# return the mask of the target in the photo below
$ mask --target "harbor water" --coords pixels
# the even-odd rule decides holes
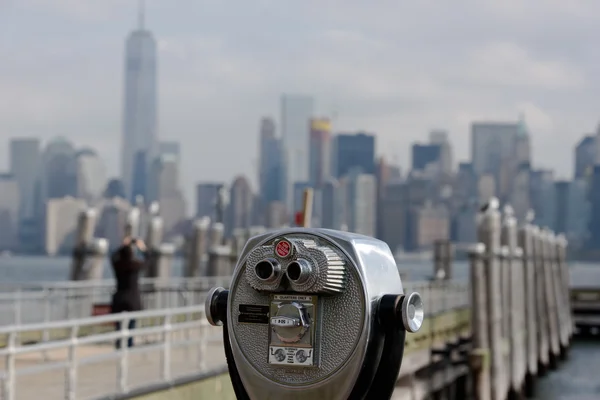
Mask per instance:
[[[600,400],[600,336],[595,340],[578,340],[571,349],[568,362],[562,363],[559,369],[550,373],[537,384],[537,400]],[[12,256],[14,257],[0,257],[0,285],[22,282],[64,281],[69,278],[70,261],[68,257],[45,258],[41,257]],[[574,271],[572,283],[578,286],[587,285],[600,286],[600,265],[572,263],[571,267]],[[407,280],[421,280],[430,278],[432,274],[432,263],[427,261],[410,261],[399,264],[400,269],[405,272]],[[466,279],[468,275],[468,265],[464,262],[455,262],[453,274],[455,279]],[[172,269],[174,276],[181,276],[183,270],[181,260],[176,260]],[[112,278],[112,273],[107,261],[103,274],[106,279]]]

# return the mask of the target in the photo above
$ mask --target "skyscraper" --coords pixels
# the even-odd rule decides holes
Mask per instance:
[[[259,195],[264,205],[274,201],[281,201],[284,197],[284,191],[282,186],[283,180],[283,173],[281,143],[280,139],[276,135],[275,123],[271,117],[265,117],[261,119],[260,127],[259,150],[259,174],[258,178],[259,184]]]
[[[216,207],[220,188],[224,186],[224,183],[218,182],[204,182],[196,184],[196,218],[207,217],[211,218],[212,221],[216,221],[217,217],[216,212]]]
[[[376,170],[375,153],[375,136],[367,133],[357,133],[355,134],[340,134],[334,140],[334,148],[333,152],[334,158],[333,164],[335,167],[335,172],[338,179],[350,173],[353,169],[360,168],[363,174],[375,174]]]
[[[424,144],[416,143],[412,145],[412,170],[425,170],[428,165],[435,163],[439,163],[440,159],[441,149],[441,145],[437,144]]]
[[[285,166],[285,176],[286,200],[288,207],[291,207],[293,202],[293,185],[297,182],[306,182],[308,179],[308,162],[309,124],[314,112],[314,101],[312,97],[303,95],[284,95],[281,100],[281,128]]]
[[[578,143],[575,148],[574,155],[575,169],[574,173],[575,175],[575,179],[583,179],[592,175],[593,169],[596,159],[596,135],[591,134],[583,137]]]
[[[376,179],[374,175],[361,173],[361,169],[356,169],[350,171],[347,177],[347,194],[346,198],[347,204],[347,215],[348,231],[374,237],[376,233],[376,218],[377,214],[376,207]]]
[[[76,152],[72,143],[64,138],[58,136],[47,143],[42,156],[42,174],[41,183],[42,205],[49,199],[60,198],[67,196],[75,196],[77,191],[76,180]]]
[[[488,175],[494,178],[495,192],[501,201],[507,201],[519,164],[529,163],[529,147],[528,134],[522,120],[516,123],[473,123],[471,127],[471,150],[473,169],[478,176]]]
[[[36,199],[36,186],[39,180],[41,158],[40,147],[40,141],[36,138],[21,138],[17,139],[12,139],[10,143],[10,167],[11,173],[17,181],[21,195],[20,214],[21,219],[33,218],[38,210],[38,201],[41,199]]]
[[[18,247],[19,239],[19,217],[21,198],[19,191],[19,183],[12,174],[0,174],[0,223],[2,227],[0,231],[0,250],[14,250]]]
[[[151,32],[144,28],[144,11],[142,2],[139,12],[138,28],[130,33],[126,41],[125,56],[124,91],[123,135],[122,144],[122,177],[127,195],[131,200],[137,195],[145,196],[148,164],[154,159],[157,145],[157,73],[156,42]]]
[[[254,195],[247,178],[244,176],[236,176],[231,185],[230,192],[230,200],[227,211],[227,215],[225,224],[226,234],[229,236],[235,228],[250,228],[252,219],[252,213],[254,202]]]
[[[105,167],[102,161],[93,149],[83,149],[76,153],[76,193],[77,197],[82,198],[93,204],[101,198],[107,182]]]
[[[475,173],[479,175],[488,174],[497,174],[501,168],[502,161],[514,153],[516,140],[519,130],[518,124],[514,123],[473,123],[471,129],[471,157],[473,166]]]
[[[325,183],[331,176],[330,170],[331,162],[331,124],[328,119],[322,118],[320,119],[312,119],[310,124],[309,167],[309,182],[314,187],[319,187]]]

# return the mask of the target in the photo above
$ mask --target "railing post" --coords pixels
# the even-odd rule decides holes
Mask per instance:
[[[16,390],[15,386],[16,382],[15,353],[16,346],[17,332],[12,330],[8,335],[8,339],[7,346],[8,353],[5,359],[5,364],[4,393],[3,400],[16,400]]]
[[[71,314],[71,300],[70,302],[71,296],[71,287],[69,287],[66,289],[65,304],[65,314],[66,312],[65,319],[68,319],[66,320],[72,319]]]
[[[120,393],[124,393],[127,391],[128,377],[128,356],[129,352],[128,345],[128,338],[130,333],[128,328],[129,326],[130,317],[125,313],[122,314],[125,316],[120,319],[120,335],[119,339],[120,345],[120,355],[118,373],[118,381],[119,389]]]
[[[567,303],[565,300],[563,283],[564,281],[559,258],[559,240],[556,234],[552,232],[550,236],[550,242],[549,244],[551,252],[553,279],[554,296],[556,300],[557,310],[559,345],[559,355],[562,359],[566,354],[566,349],[568,346],[568,319],[567,314],[570,310],[566,310]]]
[[[203,313],[200,317],[200,327],[199,332],[200,336],[199,361],[198,365],[201,372],[206,370],[206,359],[208,339],[207,330],[207,321]]]
[[[557,248],[559,268],[563,279],[563,288],[564,294],[563,294],[565,303],[567,318],[566,322],[568,326],[568,339],[570,344],[574,328],[572,318],[572,313],[570,291],[570,272],[566,260],[566,255],[568,243],[564,235],[560,234],[557,238]]]
[[[546,299],[545,283],[546,277],[544,262],[544,250],[542,234],[538,226],[533,226],[532,229],[534,264],[536,272],[535,276],[536,280],[536,299],[537,319],[538,347],[539,351],[538,370],[538,374],[544,374],[549,362],[549,311]]]
[[[534,261],[532,230],[531,222],[534,214],[530,213],[525,223],[519,230],[519,245],[523,250],[522,262],[525,273],[525,318],[526,320],[525,325],[527,334],[526,347],[526,357],[525,394],[530,397],[533,396],[535,380],[538,370],[539,351],[538,340],[538,331],[539,327],[538,320],[536,294],[536,268]]]
[[[204,217],[194,221],[192,233],[188,240],[188,251],[185,269],[185,277],[196,277],[204,274],[205,267],[203,263],[206,257],[208,237],[208,232],[210,224],[210,218]]]
[[[21,296],[22,290],[18,288],[15,292],[14,303],[14,312],[13,316],[15,325],[20,325],[21,323]]]
[[[485,246],[480,243],[474,246],[469,251],[472,305],[471,312],[472,315],[473,343],[474,348],[471,355],[470,362],[471,366],[474,371],[474,384],[475,398],[482,400],[490,400],[491,396],[490,377],[490,348],[488,329],[488,320],[487,315],[488,311],[487,298],[486,276],[482,257],[485,251]]]
[[[502,393],[506,396],[511,386],[512,371],[511,360],[511,351],[512,341],[510,335],[510,297],[511,293],[510,282],[511,273],[510,268],[511,263],[510,259],[508,246],[502,245],[500,248],[500,259],[499,263],[500,267],[501,283],[500,287],[501,305],[501,317],[502,335],[501,351],[503,362],[503,380]]]
[[[44,323],[48,323],[51,318],[51,306],[52,288],[43,288],[44,298]],[[46,327],[42,332],[42,342],[46,342],[50,340],[49,330]],[[43,352],[44,361],[48,361],[48,353],[45,349]]]
[[[493,400],[504,400],[505,396],[506,378],[504,372],[502,321],[502,297],[500,288],[502,280],[500,262],[500,255],[501,251],[500,242],[501,219],[498,199],[492,198],[480,214],[478,230],[478,241],[485,245],[485,252],[484,256],[486,277],[486,287],[495,289],[487,291],[488,323],[491,357],[491,383]]]
[[[542,234],[542,240],[544,251],[544,256],[543,260],[544,264],[546,301],[548,306],[549,312],[550,352],[550,367],[554,369],[557,365],[558,357],[560,353],[559,326],[557,299],[555,293],[555,287],[554,283],[555,279],[554,274],[551,238],[552,238],[552,232],[548,229],[543,229]]]
[[[504,217],[502,231],[502,243],[507,250],[507,256],[504,263],[504,277],[503,292],[505,303],[505,336],[508,343],[508,352],[509,380],[510,384],[508,389],[514,393],[520,393],[523,385],[524,375],[523,363],[525,322],[523,318],[525,314],[523,285],[525,278],[523,272],[521,260],[523,251],[517,247],[517,222],[512,207],[506,206],[504,210]]]
[[[164,323],[163,327],[164,331],[163,338],[163,349],[161,370],[162,372],[162,378],[164,382],[170,381],[171,377],[171,347],[172,335],[171,328],[172,330],[171,322],[172,314],[166,314],[164,318]]]
[[[68,365],[66,377],[65,394],[65,400],[76,400],[77,386],[77,357],[78,335],[78,326],[73,326],[70,330],[70,341],[68,351]]]

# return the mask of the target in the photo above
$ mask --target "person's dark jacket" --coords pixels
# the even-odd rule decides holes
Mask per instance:
[[[113,296],[111,307],[113,313],[138,311],[142,309],[141,295],[138,281],[140,272],[144,268],[145,264],[142,260],[134,259],[133,252],[131,246],[122,246],[111,255],[111,262],[117,285],[117,289]]]

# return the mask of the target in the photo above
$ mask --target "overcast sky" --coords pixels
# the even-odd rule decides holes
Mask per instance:
[[[457,161],[469,158],[469,123],[474,120],[515,120],[523,111],[532,136],[534,165],[556,169],[560,177],[570,177],[573,163],[572,148],[581,135],[595,131],[599,118],[600,69],[600,1],[498,0],[409,1],[395,0],[148,0],[146,21],[159,43],[159,137],[181,141],[183,149],[183,183],[190,201],[193,183],[203,180],[229,180],[240,172],[255,180],[258,122],[264,114],[278,118],[281,93],[313,93],[320,115],[336,113],[335,131],[365,130],[378,134],[377,151],[407,167],[411,141],[426,140],[429,129],[440,128],[449,130]],[[44,139],[63,134],[80,146],[89,145],[99,150],[111,175],[118,174],[121,125],[124,39],[137,20],[137,0],[0,0],[0,149],[5,155],[9,136],[38,136]]]

